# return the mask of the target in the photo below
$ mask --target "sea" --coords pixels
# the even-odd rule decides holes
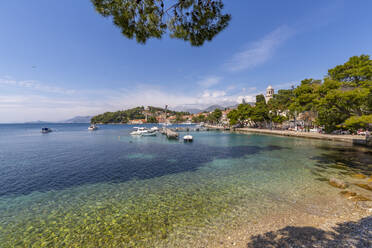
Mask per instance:
[[[134,126],[128,125],[100,125],[98,131],[88,131],[89,124],[0,124],[0,247],[192,247],[252,223],[257,223],[264,217],[278,215],[292,209],[318,215],[328,215],[332,210],[319,207],[316,203],[321,199],[340,201],[339,189],[331,186],[328,181],[332,177],[344,179],[361,174],[368,177],[372,174],[372,151],[343,143],[278,136],[211,131],[190,132],[194,139],[192,143],[185,143],[181,140],[169,140],[161,134],[153,137],[137,137],[129,135]],[[45,135],[39,131],[46,126],[54,131]],[[154,125],[140,125],[148,128]]]

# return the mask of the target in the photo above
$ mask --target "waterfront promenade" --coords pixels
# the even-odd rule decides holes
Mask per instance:
[[[271,130],[267,129],[247,128],[237,128],[234,130],[238,132],[251,133],[267,134],[274,135],[288,136],[295,137],[308,138],[313,139],[317,139],[335,141],[345,142],[362,145],[366,145],[366,140],[365,136],[351,135],[339,135],[323,134],[312,132],[300,132],[285,130]]]

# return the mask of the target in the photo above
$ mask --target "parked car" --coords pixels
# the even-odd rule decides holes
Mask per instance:
[[[357,132],[358,135],[362,135],[365,136],[366,135],[366,131],[359,129]]]
[[[342,130],[336,130],[332,131],[332,133],[330,134],[340,135]]]

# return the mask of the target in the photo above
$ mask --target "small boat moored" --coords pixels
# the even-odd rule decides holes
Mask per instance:
[[[183,137],[185,143],[186,142],[192,142],[193,141],[193,137],[190,135],[186,135]]]
[[[52,129],[45,127],[41,129],[41,133],[48,133],[52,132]]]
[[[159,128],[155,126],[156,127],[153,127],[149,130],[151,131],[155,131],[155,132],[159,131]]]
[[[143,127],[134,127],[134,129],[137,129],[129,134],[133,135],[141,135],[145,133],[148,133],[148,129]]]
[[[157,131],[147,131],[149,132],[145,132],[140,135],[142,136],[157,136]]]
[[[94,131],[98,129],[98,127],[94,124],[93,124],[89,126],[88,129],[90,131]]]

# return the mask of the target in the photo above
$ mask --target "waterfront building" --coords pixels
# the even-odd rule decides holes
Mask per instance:
[[[231,112],[232,109],[227,109],[223,111],[222,112],[221,123],[226,126],[230,124],[229,123],[228,113]]]
[[[146,119],[137,119],[133,120],[129,120],[128,124],[143,124],[147,122]]]

